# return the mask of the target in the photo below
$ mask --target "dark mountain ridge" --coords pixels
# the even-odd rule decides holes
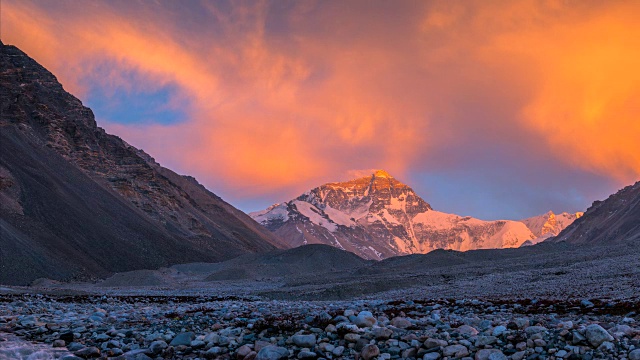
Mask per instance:
[[[603,201],[595,201],[582,217],[577,220],[554,238],[548,240],[554,242],[566,242],[576,244],[610,244],[631,241],[640,242],[640,181],[633,185],[627,186]]]
[[[17,48],[0,43],[0,283],[11,284],[26,284],[41,276],[59,280],[104,277],[113,272],[156,268],[173,264],[198,261],[221,261],[247,253],[268,251],[282,246],[277,238],[250,218],[209,191],[191,177],[185,177],[160,166],[148,155],[98,127],[91,110],[83,106],[81,101],[65,91],[54,75]]]

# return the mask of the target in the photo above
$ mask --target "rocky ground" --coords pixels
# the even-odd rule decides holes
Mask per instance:
[[[215,298],[199,296],[51,296],[15,294],[0,296],[0,358],[75,359],[81,358],[160,359],[165,358],[259,360],[295,359],[495,359],[640,359],[640,302],[519,300],[502,301],[484,300],[356,300],[332,302],[279,301],[254,298]],[[25,350],[14,350],[17,338],[30,342],[34,355]]]

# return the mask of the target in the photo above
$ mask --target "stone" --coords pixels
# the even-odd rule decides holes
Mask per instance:
[[[195,334],[192,332],[185,332],[177,335],[172,340],[169,345],[174,346],[181,346],[179,345],[189,346],[191,342],[195,337]]]
[[[572,342],[574,345],[577,344],[582,343],[580,342],[586,341],[586,337],[585,337],[577,331],[573,331],[572,334]]]
[[[535,339],[534,342],[534,346],[537,347],[546,347],[547,345],[546,341],[542,339]]]
[[[408,320],[406,318],[400,317],[396,317],[391,320],[391,325],[397,328],[404,329],[408,328],[412,326],[412,323]]]
[[[507,328],[504,326],[495,326],[497,327],[493,328],[491,335],[497,337],[501,335],[507,331]]]
[[[203,340],[204,342],[209,343],[218,344],[220,338],[219,334],[215,333],[209,333]]]
[[[557,327],[561,329],[572,329],[573,327],[574,326],[572,321],[566,321],[558,323]]]
[[[82,358],[96,358],[101,356],[101,354],[100,350],[96,347],[86,347],[84,348],[74,352],[74,355]]]
[[[353,343],[357,342],[360,338],[360,336],[359,334],[349,333],[344,335],[344,340],[348,342],[353,342]]]
[[[600,351],[605,352],[612,352],[615,350],[615,346],[612,342],[606,341],[596,348]]]
[[[343,352],[344,354],[345,347],[343,346],[337,346],[339,347],[335,347],[335,348],[332,352],[333,355],[336,356],[342,356]]]
[[[603,342],[608,341],[612,341],[615,339],[603,328],[597,324],[592,324],[587,326],[585,330],[585,334],[584,334],[586,338],[592,346],[596,347],[600,346]]]
[[[563,358],[568,355],[568,352],[565,350],[560,350],[556,352],[555,355],[558,358]]]
[[[75,342],[72,342],[67,345],[67,349],[72,352],[74,352],[84,348],[85,347],[83,344]]]
[[[546,332],[547,330],[548,329],[542,326],[529,326],[525,329],[525,333],[529,336],[539,333]]]
[[[304,350],[299,352],[297,358],[300,359],[313,359],[317,358],[317,354],[315,352],[307,351]]]
[[[462,325],[456,329],[457,332],[462,335],[474,336],[478,334],[478,331],[474,328],[468,325]]]
[[[500,351],[499,350],[496,352],[494,352],[489,355],[488,360],[508,360],[507,356]]]
[[[593,302],[586,300],[586,299],[581,301],[581,305],[585,307],[590,308],[595,306]]]
[[[630,352],[629,352],[628,356],[628,360],[640,360],[640,349],[636,349]]]
[[[272,344],[266,341],[259,340],[254,343],[254,351],[258,352],[263,348],[270,345]]]
[[[331,353],[335,348],[336,347],[332,344],[325,342],[323,342],[319,344],[318,347],[322,352]]]
[[[55,340],[52,345],[55,348],[59,348],[67,346],[64,340],[58,339],[59,340]]]
[[[405,359],[414,358],[415,358],[417,353],[417,349],[413,347],[409,348],[408,348],[403,351],[401,357]]]
[[[205,347],[206,343],[204,341],[200,340],[193,340],[192,342],[191,340],[190,347],[192,347],[194,349],[199,349]]]
[[[225,346],[229,345],[231,340],[226,336],[220,336],[218,340],[218,344],[221,346]]]
[[[497,342],[497,338],[494,336],[478,336],[476,340],[475,345],[477,347],[484,347],[484,346],[493,344]]]
[[[433,353],[427,353],[423,356],[423,360],[436,360],[440,358],[440,354],[436,352],[431,352]]]
[[[278,347],[273,345],[269,345],[261,349],[256,356],[256,360],[281,360],[289,358],[289,352],[286,348],[282,347]]]
[[[468,355],[469,353],[467,348],[463,345],[455,344],[457,345],[451,345],[444,347],[443,351],[443,355],[447,357],[453,357],[451,356],[459,357],[463,357]]]
[[[428,338],[429,339],[425,340],[424,345],[427,349],[429,349],[437,347],[443,347],[448,345],[447,341],[441,340],[440,339]]]
[[[380,355],[380,351],[377,345],[374,345],[370,344],[363,347],[361,354],[360,354],[363,360],[370,360]]]
[[[295,335],[291,337],[291,339],[296,346],[301,347],[305,347],[310,348],[316,345],[316,336],[314,335]]]
[[[378,328],[374,328],[371,333],[376,340],[386,340],[390,338],[392,336],[393,332],[392,330],[387,328],[380,327]]]
[[[365,346],[369,344],[370,340],[365,338],[361,338],[359,339],[358,339],[353,348],[355,351],[360,352]]]
[[[483,349],[478,351],[475,355],[475,360],[506,360],[507,358],[500,350],[496,349]]]
[[[239,360],[243,360],[248,354],[252,352],[252,349],[247,345],[242,345],[241,347],[237,349],[236,354],[236,359]]]
[[[340,330],[350,332],[356,332],[360,331],[359,327],[357,325],[348,323],[339,323],[336,327],[337,330]]]
[[[516,329],[523,329],[529,326],[530,324],[530,320],[527,318],[518,318],[513,321],[513,325],[514,324]]]
[[[210,359],[214,359],[218,357],[222,354],[223,354],[223,350],[221,347],[215,346],[206,351],[204,355],[205,357]]]
[[[354,324],[361,328],[367,327],[371,327],[377,323],[376,319],[371,312],[367,311],[360,311],[353,321]]]
[[[616,338],[620,338],[624,336],[627,336],[632,337],[634,333],[634,329],[627,325],[617,325],[607,331],[614,336]]]
[[[155,341],[150,344],[149,349],[150,350],[152,354],[159,354],[165,349],[169,346],[168,345],[165,341],[159,340],[157,341]]]

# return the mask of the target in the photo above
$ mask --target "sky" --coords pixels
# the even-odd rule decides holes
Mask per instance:
[[[506,1],[466,0],[420,1],[305,1],[50,1],[2,0],[0,33],[3,43],[16,45],[56,75],[63,86],[93,110],[100,126],[153,156],[159,163],[179,173],[192,175],[216,194],[244,211],[260,210],[276,202],[287,201],[322,183],[347,180],[363,169],[384,169],[411,187],[437,210],[486,219],[519,219],[551,211],[583,211],[594,202],[640,179],[640,42],[640,1],[538,0]]]

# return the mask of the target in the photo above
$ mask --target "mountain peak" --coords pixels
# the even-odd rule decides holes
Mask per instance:
[[[393,178],[393,176],[392,176],[387,172],[385,170],[379,169],[380,170],[376,170],[373,174],[374,177],[381,178]]]

